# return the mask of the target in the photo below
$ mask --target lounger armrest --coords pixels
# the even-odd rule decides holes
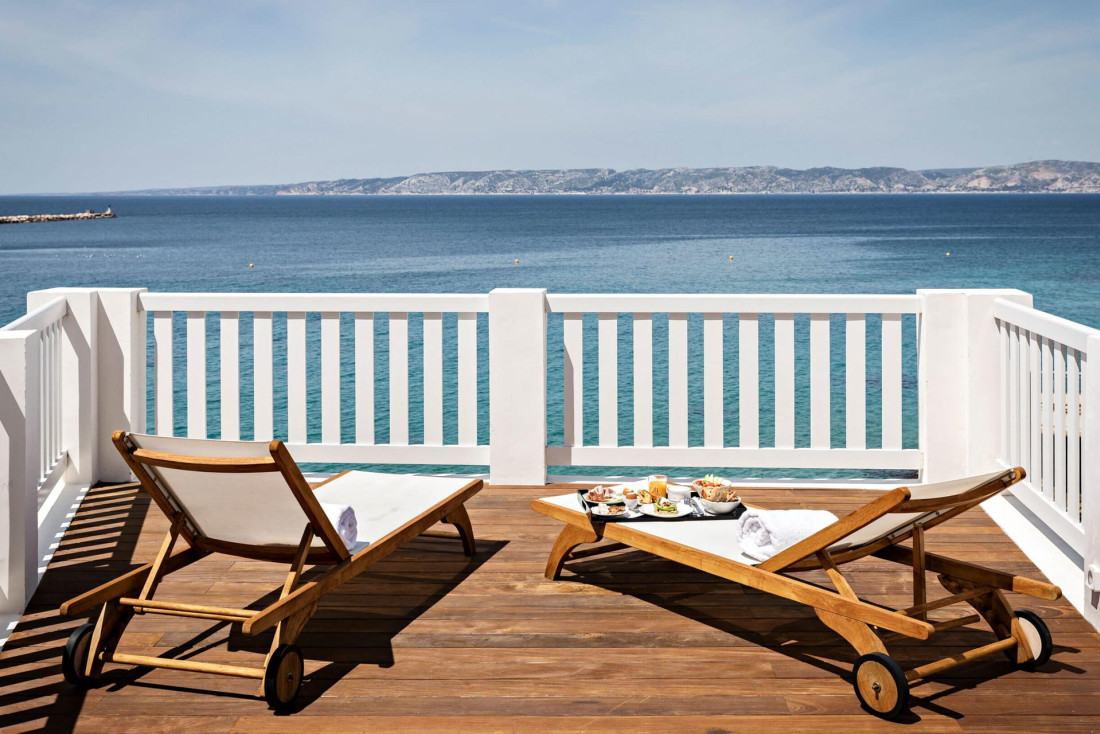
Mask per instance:
[[[1014,592],[1029,596],[1046,600],[1057,600],[1062,594],[1060,587],[1050,583],[1011,574],[926,552],[925,557],[925,567],[929,571],[955,577],[986,586]],[[906,565],[912,565],[913,550],[903,546],[888,546],[873,553],[875,557]]]

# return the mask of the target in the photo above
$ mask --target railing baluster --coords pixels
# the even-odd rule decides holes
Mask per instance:
[[[584,444],[583,435],[583,313],[566,313],[563,317],[564,378],[563,382],[564,408],[564,446],[580,446]]]
[[[848,449],[866,449],[866,318],[864,314],[848,314],[846,318],[845,348],[846,356],[846,437],[845,444]]]
[[[1001,430],[1000,443],[1000,456],[1006,459],[1010,458],[1009,385],[1010,363],[1010,347],[1008,337],[1008,325],[1003,321],[997,320],[999,347],[1000,376],[999,391],[1000,425]]]
[[[258,312],[253,313],[253,392],[254,440],[271,440],[274,436],[274,418],[273,409],[274,387],[274,358],[273,317],[271,312]]]
[[[882,392],[881,420],[882,424],[882,449],[902,449],[902,318],[900,314],[883,314],[881,319],[882,341],[881,353],[882,365],[881,370]]]
[[[653,447],[653,378],[652,355],[653,350],[652,327],[652,315],[648,313],[635,313],[633,319],[633,329],[634,431],[634,445],[641,447]]]
[[[478,388],[477,313],[472,313],[458,313],[457,334],[458,346],[457,350],[458,412],[458,441],[460,445],[472,446],[477,444],[478,420]]]
[[[326,312],[321,314],[321,417],[322,443],[339,444],[341,439],[340,379],[341,375],[340,362],[340,312]]]
[[[206,403],[206,311],[192,311],[187,313],[186,330],[187,422],[187,436],[191,438],[207,438]]]
[[[724,404],[723,313],[708,313],[703,315],[703,371],[704,393],[704,445],[708,447],[722,447],[724,443]],[[746,408],[742,404],[742,419]]]
[[[443,356],[442,347],[442,313],[423,313],[423,428],[424,432],[423,441],[425,445],[440,446],[443,442],[443,388],[442,365]]]
[[[1030,449],[1029,472],[1031,476],[1031,486],[1040,492],[1044,480],[1042,474],[1043,469],[1042,458],[1042,437],[1040,431],[1040,425],[1043,421],[1043,416],[1041,410],[1041,371],[1040,342],[1042,338],[1039,334],[1029,332],[1028,337],[1029,359],[1029,403]]]
[[[390,405],[389,409],[390,429],[390,445],[408,445],[409,438],[408,383],[408,312],[391,312],[389,316],[389,384]]]
[[[786,313],[776,313],[774,317],[774,346],[775,416],[775,448],[795,448],[795,381],[794,314]]]
[[[307,337],[307,318],[305,312],[288,312],[287,317],[287,396],[288,438],[291,443],[306,443],[308,438],[307,421],[307,376],[306,359]]]
[[[354,326],[355,375],[355,443],[370,445],[375,444],[375,404],[374,381],[375,377],[374,322],[374,312],[355,313]]]
[[[669,379],[668,392],[669,414],[669,447],[688,447],[688,321],[686,313],[670,313],[668,317],[668,363]]]
[[[759,318],[757,313],[740,313],[738,322],[739,376],[739,447],[744,448],[757,448],[759,444]]]
[[[159,311],[154,313],[154,363],[155,385],[155,427],[157,436],[174,436],[174,425],[173,402],[174,397],[173,382],[173,313],[169,311]]]
[[[1066,430],[1066,347],[1061,344],[1053,344],[1053,378],[1054,386],[1053,409],[1054,485],[1053,490],[1055,504],[1066,510],[1066,483],[1067,477],[1066,454],[1067,445]]]
[[[1054,483],[1054,472],[1053,395],[1052,383],[1053,365],[1052,344],[1050,339],[1040,337],[1041,366],[1040,383],[1041,419],[1038,424],[1041,432],[1042,482],[1042,492],[1049,499],[1055,502]]]
[[[222,312],[220,320],[220,375],[221,397],[221,439],[238,440],[240,436],[240,381],[239,358],[239,312]]]
[[[617,342],[618,313],[600,313],[598,317],[598,398],[599,446],[618,446],[618,365]]]
[[[810,315],[810,408],[811,448],[828,449],[831,444],[831,412],[830,391],[831,369],[830,338],[830,314],[815,313]]]
[[[1019,329],[1014,325],[1006,329],[1008,334],[1009,346],[1008,387],[1008,411],[1009,447],[1007,455],[1010,463],[1016,466],[1021,466],[1020,437],[1021,433],[1020,412],[1020,370],[1019,366],[1020,350]]]
[[[1067,469],[1066,503],[1068,516],[1075,522],[1081,522],[1081,411],[1082,407],[1081,376],[1081,353],[1075,349],[1067,349],[1067,442]]]

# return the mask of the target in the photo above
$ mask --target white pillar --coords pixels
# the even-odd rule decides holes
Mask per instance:
[[[39,468],[39,333],[35,331],[0,331],[0,613],[22,613],[37,583],[38,555],[37,484]]]
[[[146,312],[140,308],[139,294],[147,290],[142,288],[111,288],[98,290],[100,306],[98,330],[98,433],[99,481],[128,481],[131,477],[129,470],[111,441],[112,432],[119,430],[144,432],[146,420]]]
[[[98,384],[97,343],[99,304],[97,290],[89,288],[57,288],[30,292],[27,296],[28,313],[58,297],[65,297],[69,309],[62,322],[64,336],[61,346],[61,396],[62,446],[68,453],[68,466],[63,480],[70,484],[89,484],[98,480]]]
[[[546,480],[546,405],[547,359],[546,290],[542,289],[504,289],[491,290],[489,296],[490,480],[493,484],[542,485]]]
[[[1088,336],[1085,362],[1083,366],[1084,388],[1081,496],[1082,502],[1082,524],[1085,535],[1083,557],[1085,586],[1084,603],[1084,617],[1095,628],[1100,630],[1100,495],[1100,411],[1100,336]]]

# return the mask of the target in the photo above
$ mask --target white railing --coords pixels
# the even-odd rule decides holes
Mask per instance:
[[[903,374],[917,376],[916,353],[903,365],[903,317],[920,314],[921,299],[914,295],[548,295],[549,312],[562,314],[561,349],[564,361],[562,445],[547,446],[549,464],[771,467],[918,470],[923,466],[920,449],[903,447]],[[588,381],[597,398],[588,401],[598,414],[598,429],[590,442],[585,440],[585,370],[597,375]],[[587,336],[596,342],[594,362],[585,363],[585,313],[597,323]],[[668,399],[655,407],[653,368]],[[843,326],[843,350],[833,347],[833,326]],[[688,387],[692,377],[703,386],[698,400],[691,400]],[[843,409],[834,409],[833,392],[843,384]],[[808,390],[796,390],[796,373],[808,374]],[[868,442],[868,403],[874,403],[871,424],[877,434]],[[620,424],[620,413],[632,413],[632,433]],[[620,398],[620,380],[633,392],[629,404]],[[808,326],[808,338],[796,339],[796,322]],[[702,424],[695,445],[690,438],[694,424]],[[633,352],[628,364],[621,354],[624,345]],[[620,328],[629,324],[629,338],[620,339]],[[701,340],[689,336],[701,326]],[[868,315],[874,323],[873,333],[868,333]],[[727,407],[737,408],[734,422]],[[664,335],[657,339],[655,321]]]
[[[140,306],[152,314],[154,429],[160,435],[285,440],[299,462],[487,465],[489,446],[478,443],[479,403],[485,404],[487,387],[479,382],[478,317],[488,311],[487,295],[406,294],[226,294],[141,293]],[[456,415],[456,429],[445,437],[444,412]],[[216,364],[207,358],[211,348],[219,350]],[[416,398],[418,410],[410,411],[410,396]],[[216,341],[208,331],[211,324],[219,332]],[[419,385],[410,385],[410,374],[419,376]],[[180,412],[175,405],[182,399],[187,408]],[[453,348],[445,361],[445,341]],[[389,385],[384,394],[377,388],[383,381]],[[220,405],[215,410],[213,390]],[[410,355],[420,357],[411,365]]]
[[[1086,540],[1083,524],[1083,493],[1100,489],[1084,486],[1083,467],[1100,457],[1085,457],[1083,439],[1089,427],[1085,424],[1084,409],[1089,399],[1097,400],[1089,391],[1100,387],[1087,385],[1085,379],[1090,339],[1100,335],[1100,331],[1009,301],[998,300],[994,309],[1000,335],[1001,395],[1001,463],[1007,466],[1022,466],[1029,474],[1013,493],[1078,553],[1084,553]]]

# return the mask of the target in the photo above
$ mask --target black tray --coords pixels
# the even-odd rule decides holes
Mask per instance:
[[[708,521],[737,520],[746,511],[746,507],[742,504],[726,515],[712,515],[705,512],[701,517],[691,514],[677,518],[669,518],[655,517],[643,514],[637,517],[627,517],[620,515],[606,516],[589,513],[592,523],[647,522],[667,522]],[[591,502],[585,499],[586,489],[579,489],[577,495],[579,500],[578,507],[582,504],[587,508],[601,503]],[[698,493],[692,492],[692,497],[698,497]]]

